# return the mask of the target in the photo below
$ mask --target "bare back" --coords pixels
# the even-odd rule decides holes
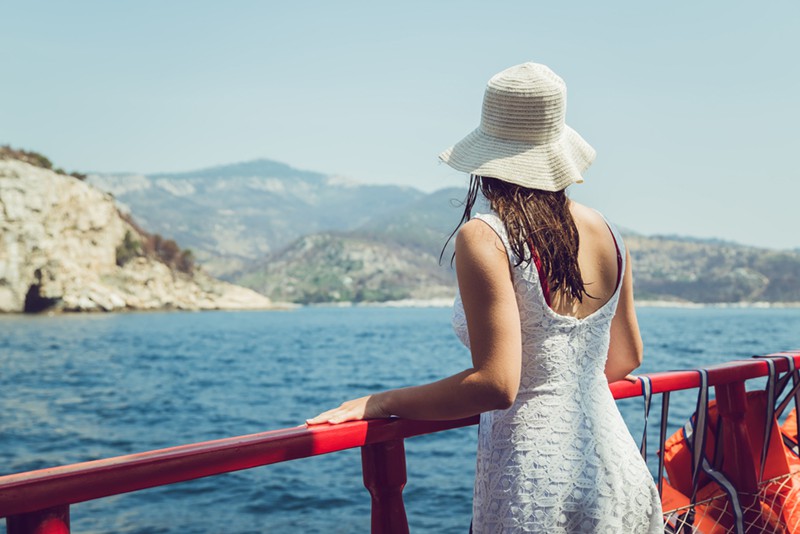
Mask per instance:
[[[583,318],[595,312],[610,300],[617,288],[619,277],[618,249],[612,233],[603,217],[597,211],[570,200],[569,208],[577,228],[579,237],[578,263],[588,296],[584,296],[582,303],[561,290],[553,294],[551,305],[553,311],[562,315]]]

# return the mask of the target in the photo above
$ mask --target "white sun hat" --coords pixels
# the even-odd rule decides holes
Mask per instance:
[[[491,177],[529,188],[551,191],[559,191],[574,183],[583,183],[582,173],[590,166],[596,155],[595,150],[573,130],[565,124],[566,106],[566,86],[563,80],[545,65],[529,62],[506,69],[494,76],[488,82],[484,97],[480,125],[455,145],[439,155],[441,160],[457,170],[480,176]]]

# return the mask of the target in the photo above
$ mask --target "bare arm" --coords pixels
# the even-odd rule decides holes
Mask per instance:
[[[643,347],[634,307],[632,269],[630,255],[626,249],[626,266],[619,300],[616,312],[611,324],[611,337],[608,357],[605,368],[605,373],[609,382],[611,382],[625,378],[629,373],[640,366],[642,361]]]
[[[519,315],[504,246],[493,230],[481,221],[473,220],[463,226],[456,239],[456,266],[460,291],[469,329],[473,366],[461,372],[433,383],[383,392],[346,402],[307,421],[309,424],[336,423],[352,420],[385,417],[392,415],[413,419],[441,420],[465,417],[493,409],[508,408],[516,397],[521,373],[521,336]]]

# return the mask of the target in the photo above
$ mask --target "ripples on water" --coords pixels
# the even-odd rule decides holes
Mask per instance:
[[[465,368],[470,357],[451,332],[448,309],[342,308],[307,308],[288,312],[238,312],[164,313],[0,318],[0,470],[4,474],[297,425],[307,418],[350,397],[380,389],[432,380]],[[362,484],[359,450],[353,450],[72,505],[73,531],[134,533],[277,532],[345,533],[369,531],[369,496]],[[695,367],[799,346],[800,309],[672,309],[642,308],[638,311],[647,353],[642,372]],[[409,481],[404,496],[412,532],[465,532],[469,524],[476,431],[474,427],[406,440]],[[669,424],[677,430],[694,407],[694,393],[673,393]],[[619,404],[637,442],[642,433],[641,399],[628,399]],[[654,402],[648,443],[656,444],[659,406]]]

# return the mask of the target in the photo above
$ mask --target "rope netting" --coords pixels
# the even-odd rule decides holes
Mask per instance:
[[[765,481],[760,485],[758,494],[738,493],[742,509],[744,524],[744,531],[748,534],[783,534],[800,533],[800,470]],[[720,489],[716,489],[712,495],[703,499],[698,499],[694,505],[687,505],[664,511],[665,533],[694,534],[721,534],[735,531],[735,514],[728,495]]]

